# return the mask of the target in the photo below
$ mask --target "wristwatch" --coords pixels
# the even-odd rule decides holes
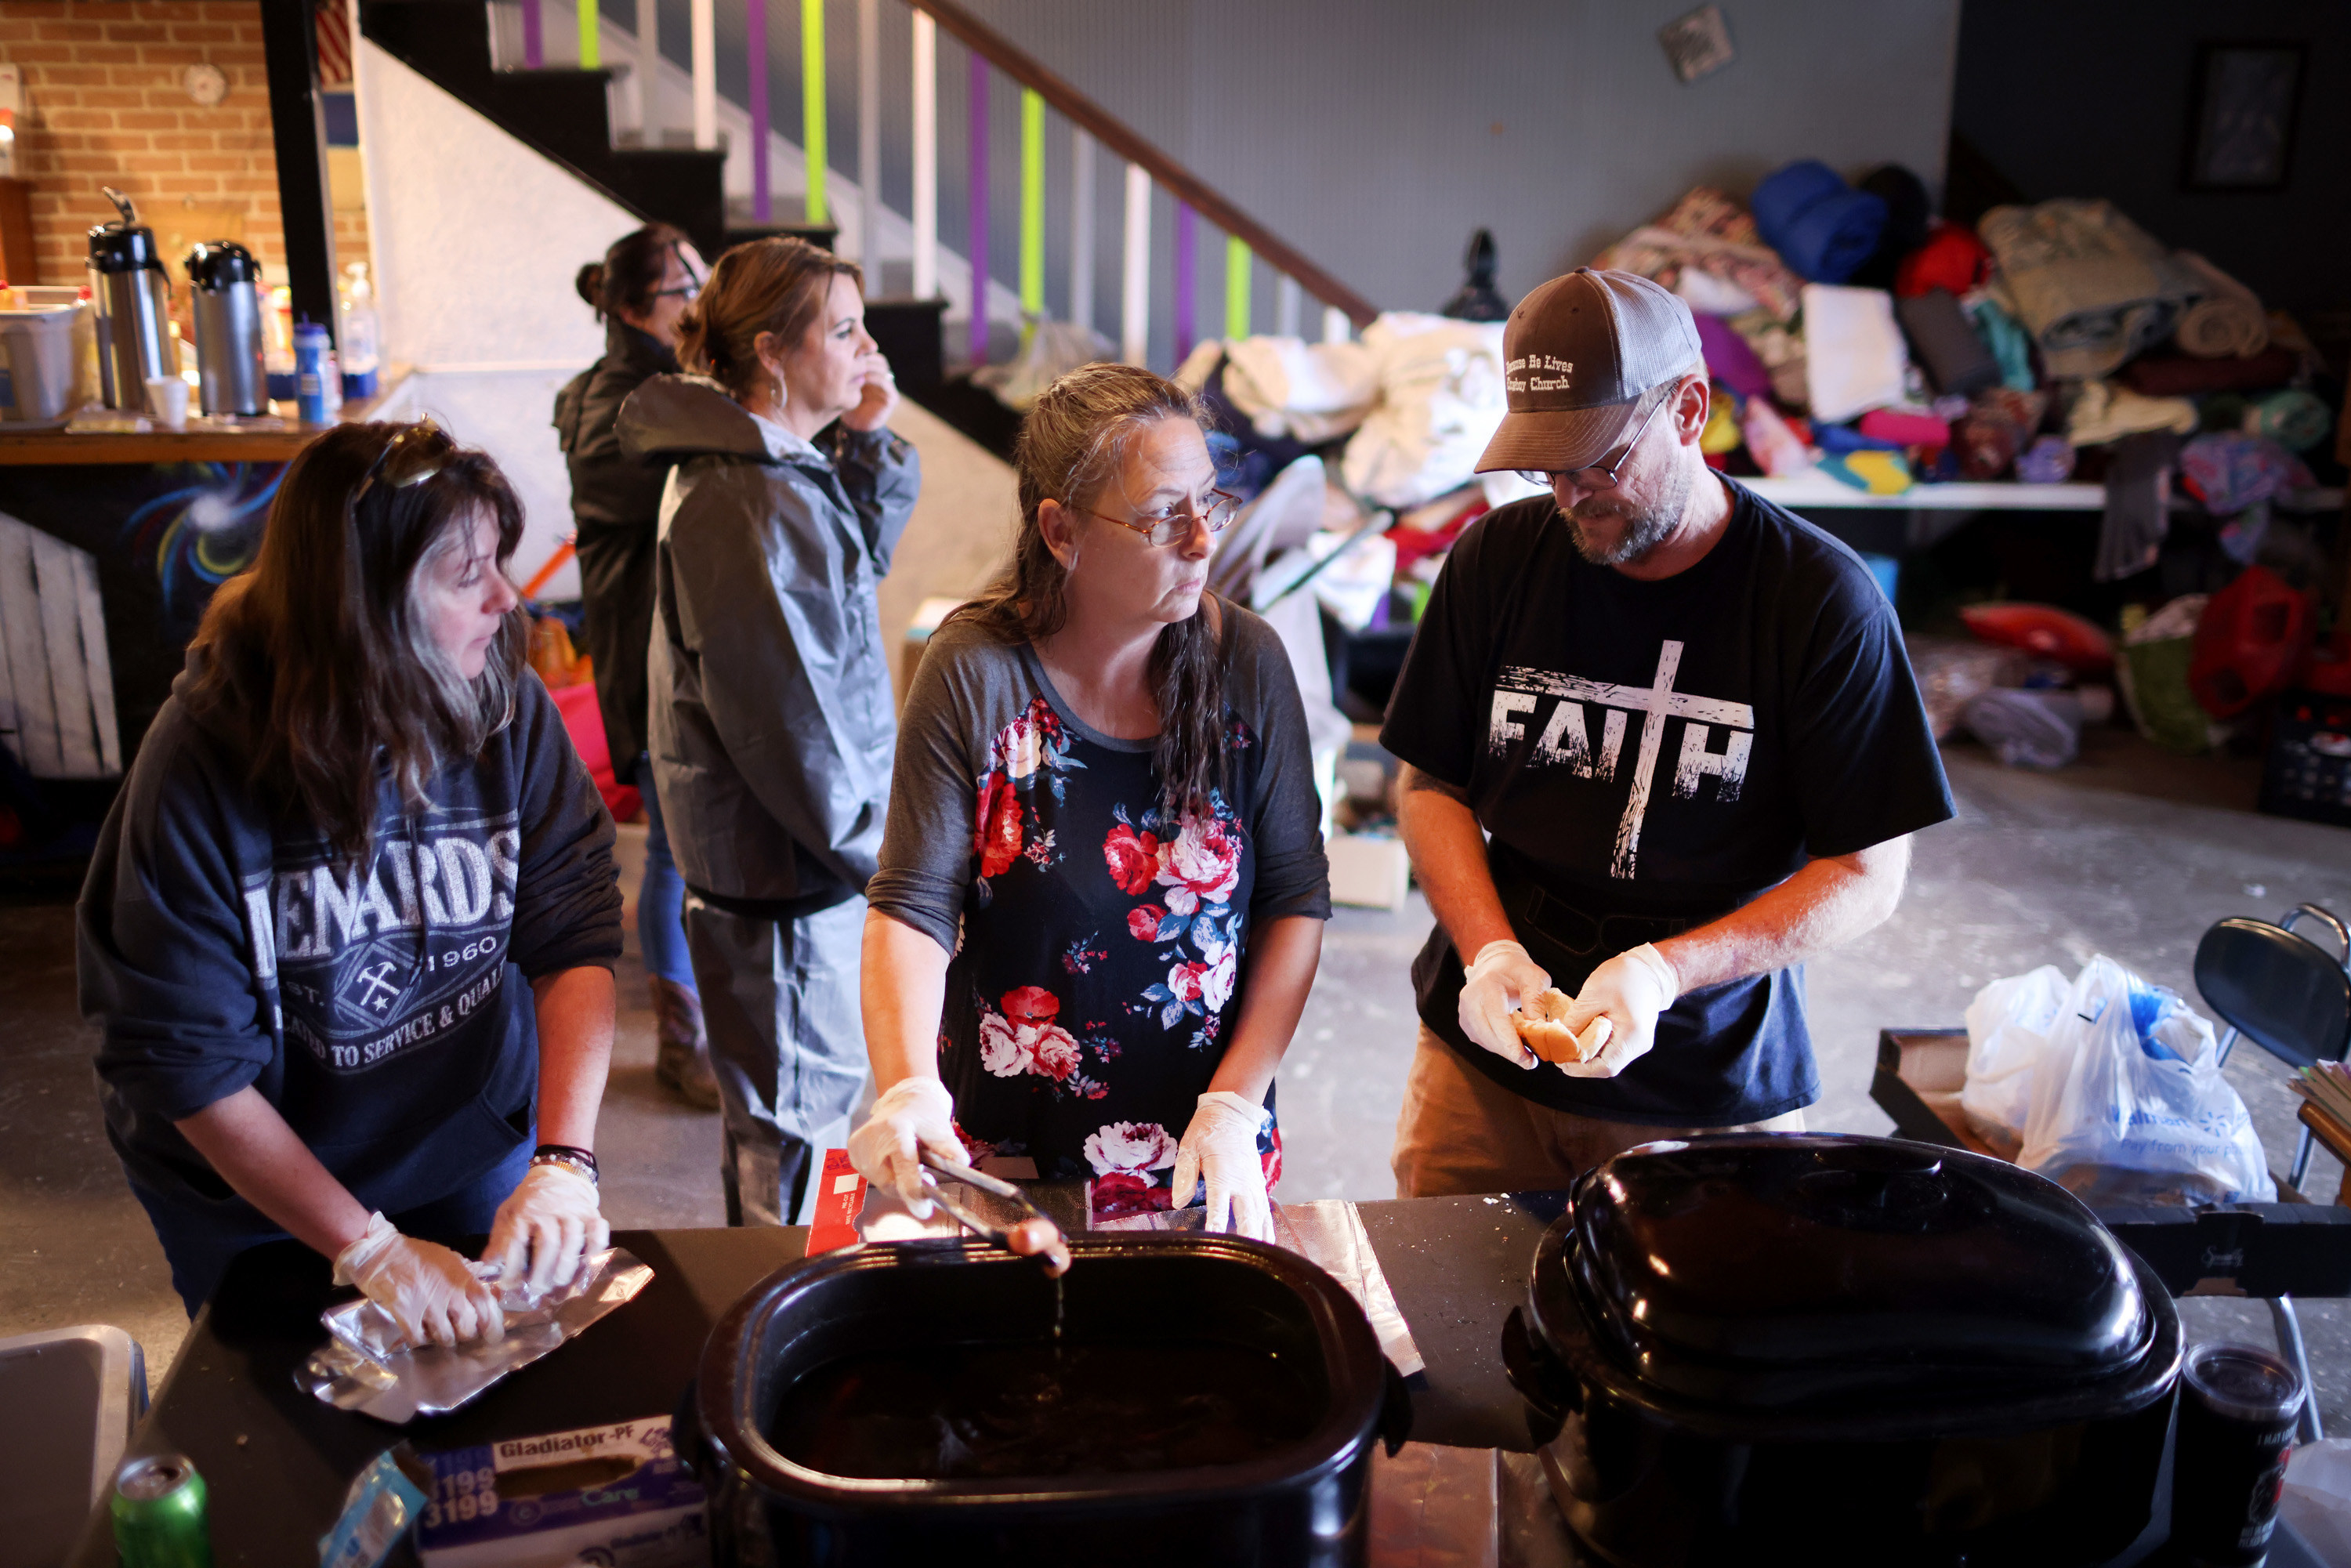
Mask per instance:
[[[599,1171],[596,1157],[591,1151],[575,1146],[551,1144],[538,1145],[528,1163],[532,1166],[552,1166],[566,1168],[586,1177],[593,1185],[600,1185]]]

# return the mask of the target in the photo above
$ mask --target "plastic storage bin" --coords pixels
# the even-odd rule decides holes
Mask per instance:
[[[48,1331],[0,1341],[0,1568],[53,1568],[67,1558],[96,1504],[105,1497],[133,1427],[147,1407],[147,1386],[142,1351],[120,1327],[94,1325]]]
[[[10,291],[16,308],[0,310],[0,425],[22,427],[60,426],[91,396],[88,375],[94,361],[94,319],[91,307],[73,287],[20,287]]]

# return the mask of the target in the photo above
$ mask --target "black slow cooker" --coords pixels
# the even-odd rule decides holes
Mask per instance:
[[[2016,1166],[1949,1148],[1854,1135],[1718,1135],[1644,1145],[1588,1172],[1539,1245],[1525,1308],[1506,1325],[1503,1351],[1514,1384],[1527,1399],[1553,1490],[1573,1531],[1603,1558],[1624,1568],[1786,1560],[1813,1563],[2090,1564],[2124,1552],[2148,1525],[2181,1352],[2179,1321],[2162,1283],[2068,1191]]]
[[[684,1450],[708,1489],[716,1563],[827,1565],[938,1563],[1034,1567],[1043,1563],[1348,1565],[1365,1561],[1369,1470],[1374,1441],[1401,1442],[1410,1406],[1360,1306],[1330,1276],[1293,1253],[1228,1236],[1075,1235],[1061,1299],[1038,1265],[974,1240],[872,1246],[822,1256],[778,1272],[748,1293],[713,1329],[698,1375],[699,1442]],[[1129,1443],[1115,1470],[1021,1474],[1025,1450],[999,1448],[975,1468],[965,1426],[933,1445],[944,1425],[922,1403],[944,1386],[1044,1364],[1056,1321],[1073,1371],[1091,1354],[1133,1370],[1136,1385],[1124,1421],[1148,1422],[1208,1391],[1164,1385],[1184,1356],[1229,1382],[1237,1366],[1266,1386],[1238,1389],[1239,1424],[1165,1439],[1164,1460],[1139,1465]],[[1248,1444],[1246,1458],[1200,1462],[1217,1430]]]

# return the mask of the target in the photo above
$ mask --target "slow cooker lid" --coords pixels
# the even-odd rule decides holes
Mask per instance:
[[[1709,1137],[1644,1146],[1596,1167],[1575,1188],[1572,1244],[1561,1255],[1586,1318],[1635,1374],[1649,1385],[1718,1405],[1778,1406],[1914,1399],[1941,1391],[1972,1396],[1997,1386],[2057,1387],[2131,1367],[2154,1333],[2149,1307],[2126,1251],[2069,1192],[2014,1166],[1959,1151],[1883,1138],[1767,1134]]]

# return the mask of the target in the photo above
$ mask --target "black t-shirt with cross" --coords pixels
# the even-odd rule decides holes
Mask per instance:
[[[1441,572],[1391,702],[1381,738],[1391,753],[1461,789],[1489,836],[1488,861],[1516,936],[1569,995],[1605,957],[1735,910],[1813,858],[1849,854],[1949,818],[1951,800],[1892,609],[1860,559],[1817,528],[1726,480],[1733,507],[1723,536],[1693,568],[1648,582],[1583,560],[1550,497],[1504,506],[1466,530]],[[1811,1103],[1820,1089],[1803,1013],[1800,967],[1688,992],[1659,1019],[1655,1050],[1612,1080],[1573,1079],[1548,1066],[1524,1071],[1468,1042],[1457,1020],[1463,965],[1440,925],[1413,967],[1421,1019],[1479,1071],[1527,1099],[1588,1116],[1669,1126],[1721,1126],[1764,1119]]]

